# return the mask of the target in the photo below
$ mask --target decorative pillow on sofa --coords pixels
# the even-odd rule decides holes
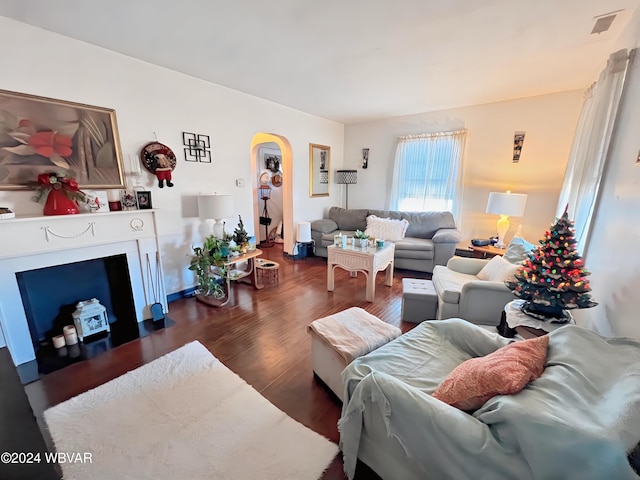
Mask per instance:
[[[477,275],[478,279],[488,281],[497,281],[501,282],[514,280],[514,276],[520,266],[509,262],[500,256],[495,256],[490,259]]]
[[[395,241],[403,239],[409,223],[406,219],[398,220],[387,218],[381,218],[374,215],[369,215],[367,218],[367,226],[365,233],[371,238],[378,238],[390,241]]]
[[[513,343],[503,347],[488,355],[467,360],[456,367],[438,387],[432,396],[448,404],[465,411],[476,410],[491,398],[497,395],[515,394],[521,391],[532,381],[538,378],[543,373],[546,360],[549,339],[547,335]]]
[[[511,241],[507,247],[505,253],[504,258],[511,263],[515,264],[519,264],[526,259],[527,259],[532,250],[537,246],[529,242],[520,237],[513,237]]]

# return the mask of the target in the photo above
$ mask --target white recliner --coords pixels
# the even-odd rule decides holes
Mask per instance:
[[[497,326],[500,322],[502,312],[506,304],[516,298],[502,281],[493,281],[481,280],[476,276],[489,260],[472,258],[452,257],[445,266],[438,265],[434,269],[432,279],[438,298],[438,308],[437,319],[462,318],[472,323],[482,325],[493,325]]]

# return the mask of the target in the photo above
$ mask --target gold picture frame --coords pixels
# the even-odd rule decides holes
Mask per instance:
[[[330,183],[329,179],[330,165],[330,147],[316,144],[310,144],[309,149],[309,170],[310,197],[321,197],[330,196],[329,187]]]
[[[123,162],[119,140],[115,110],[111,109],[4,90],[0,90],[0,190],[13,190],[30,189],[29,182],[35,182],[39,174],[53,172],[67,171],[78,183],[81,188],[125,188]]]

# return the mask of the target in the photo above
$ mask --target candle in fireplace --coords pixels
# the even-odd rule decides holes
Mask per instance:
[[[74,345],[78,343],[78,338],[77,334],[76,329],[74,326],[68,325],[63,328],[63,332],[66,345],[71,346],[69,345]]]

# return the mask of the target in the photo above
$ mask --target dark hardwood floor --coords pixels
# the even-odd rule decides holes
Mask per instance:
[[[384,273],[377,276],[375,301],[371,304],[365,300],[365,277],[361,274],[354,278],[341,269],[336,269],[336,290],[329,293],[326,288],[326,258],[311,257],[295,260],[283,257],[281,244],[271,248],[264,249],[263,257],[280,263],[279,284],[257,290],[246,284],[234,284],[229,305],[221,308],[209,307],[189,297],[169,304],[169,315],[175,322],[174,326],[108,351],[96,358],[75,364],[50,374],[38,381],[26,386],[26,390],[34,412],[42,428],[42,412],[48,408],[95,387],[168,353],[189,342],[197,340],[207,347],[213,354],[276,406],[293,418],[336,443],[340,440],[336,425],[340,415],[341,403],[313,377],[309,336],[305,328],[312,320],[358,305],[386,322],[399,326],[405,332],[415,325],[400,321],[402,277],[430,278],[429,274],[403,270],[395,270],[393,287],[384,286]],[[328,479],[344,479],[341,456],[338,455],[322,478]],[[358,479],[378,478],[364,465],[360,465],[357,474]]]

